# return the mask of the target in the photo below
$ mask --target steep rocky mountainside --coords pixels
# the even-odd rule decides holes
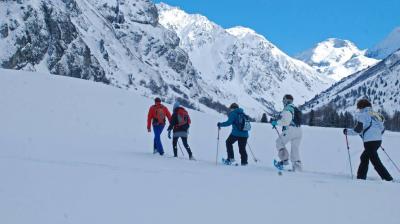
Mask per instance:
[[[282,96],[287,93],[293,94],[296,98],[296,103],[303,103],[319,92],[327,88],[333,81],[320,75],[313,68],[298,60],[291,58],[262,36],[250,29],[242,27],[236,27],[229,29],[225,29],[201,15],[195,14],[189,14],[178,8],[162,3],[157,5],[160,15],[160,23],[167,28],[177,33],[181,40],[180,45],[188,54],[194,66],[208,83],[217,83],[223,92],[237,96],[238,100],[246,107],[255,111],[264,110],[272,112],[281,107]]]
[[[383,110],[392,115],[396,111],[400,111],[400,81],[399,77],[400,71],[400,50],[399,50],[369,69],[361,71],[343,79],[305,104],[303,107],[307,110],[320,108],[327,105],[331,105],[339,111],[355,111],[356,109],[355,105],[358,99],[365,98],[370,98],[376,110]]]
[[[171,103],[176,97],[189,107],[206,110],[210,107],[214,110],[222,110],[226,108],[217,101],[227,95],[220,92],[217,86],[204,82],[193,66],[186,52],[179,47],[179,39],[175,33],[164,28],[158,22],[158,12],[156,7],[151,1],[145,0],[22,0],[16,1],[2,0],[0,4],[0,64],[2,68],[49,72],[53,74],[68,76],[97,81],[132,90],[137,91],[146,96],[161,96]]]

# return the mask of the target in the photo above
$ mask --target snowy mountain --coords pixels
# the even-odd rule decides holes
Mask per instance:
[[[391,114],[395,111],[400,111],[400,81],[399,77],[400,71],[400,49],[371,68],[361,71],[345,78],[340,81],[305,104],[304,107],[309,110],[319,108],[326,105],[332,105],[341,111],[355,111],[355,105],[358,99],[366,97],[370,99],[376,109],[382,109]]]
[[[225,29],[199,14],[189,14],[178,8],[161,3],[157,5],[160,14],[159,21],[165,27],[177,33],[180,39],[180,46],[188,53],[193,65],[200,73],[203,79],[210,83],[216,83],[223,92],[237,97],[239,102],[255,111],[262,109],[272,112],[280,107],[282,96],[287,93],[293,94],[296,98],[296,103],[300,104],[328,87],[332,80],[322,77],[306,64],[290,57],[284,53],[262,36],[250,29],[242,27],[236,27],[229,29]]]
[[[314,68],[320,73],[333,79],[337,81],[354,73],[374,65],[379,61],[365,56],[365,50],[361,50],[356,47],[355,44],[347,40],[343,40],[335,38],[331,38],[319,43],[314,47],[304,52],[299,54],[296,58],[303,61],[308,64]]]
[[[164,28],[158,22],[158,12],[156,7],[150,0],[87,0],[83,1],[69,0],[25,0],[21,1],[0,1],[0,66],[4,68],[37,71],[92,80],[131,90],[146,96],[161,96],[164,100],[171,102],[177,97],[184,105],[194,108],[211,111],[221,111],[226,110],[227,101],[231,102],[233,97],[220,91],[218,86],[204,81],[192,64],[186,52],[179,47],[179,38],[175,33]]]
[[[374,58],[381,59],[385,58],[397,50],[400,49],[400,27],[397,27],[383,40],[374,47],[371,49],[367,51],[367,55]]]
[[[399,184],[382,182],[372,168],[369,172],[367,181],[351,180],[347,153],[341,129],[304,127],[301,154],[305,172],[286,172],[280,177],[270,162],[276,157],[275,144],[276,133],[268,124],[253,124],[249,143],[260,162],[254,163],[250,154],[248,167],[215,166],[217,135],[216,122],[227,118],[189,110],[192,120],[189,143],[198,161],[189,161],[179,154],[179,159],[171,158],[172,152],[171,144],[164,131],[162,138],[166,153],[164,157],[152,154],[153,135],[147,133],[145,116],[152,100],[127,91],[101,84],[68,77],[52,76],[45,74],[0,69],[0,178],[0,224],[22,224],[26,223],[43,224],[109,224],[113,223],[124,224],[186,224],[227,223],[232,224],[255,223],[268,223],[291,224],[298,223],[351,224],[398,224],[400,217],[398,206]],[[386,132],[384,142],[386,150],[394,161],[400,161],[400,133]],[[363,142],[357,137],[351,137],[350,142],[350,154],[354,166],[358,164]],[[378,150],[382,161],[396,180],[399,180],[399,174],[383,152]],[[227,155],[222,140],[229,136],[229,127],[220,131],[221,136],[218,160]],[[236,148],[235,157],[239,158]]]

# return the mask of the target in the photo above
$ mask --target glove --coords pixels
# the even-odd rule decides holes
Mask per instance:
[[[171,130],[168,130],[168,138],[171,139]]]
[[[219,121],[217,124],[218,129],[219,128],[221,128],[221,123]]]
[[[147,132],[151,132],[151,128],[146,129],[149,131]]]
[[[276,128],[276,127],[278,123],[276,120],[273,120],[271,123],[272,127],[275,128]]]
[[[343,134],[346,135],[347,135],[348,131],[346,127],[344,130],[343,128]]]

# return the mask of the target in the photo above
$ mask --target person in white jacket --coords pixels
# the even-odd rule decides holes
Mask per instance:
[[[364,143],[364,150],[360,157],[360,164],[357,173],[357,179],[366,179],[368,170],[369,162],[371,162],[375,169],[382,179],[388,181],[394,180],[381,161],[378,154],[378,150],[380,149],[382,142],[382,136],[385,130],[384,125],[384,117],[379,113],[372,111],[372,104],[366,99],[362,99],[357,102],[357,108],[359,111],[356,115],[356,125],[353,129],[349,129],[345,128],[342,132],[346,135],[359,135],[362,139]]]
[[[294,100],[292,95],[287,94],[283,98],[284,109],[280,114],[280,119],[272,121],[273,128],[276,128],[276,126],[282,126],[282,132],[276,141],[276,145],[278,152],[279,160],[278,165],[282,167],[289,164],[289,153],[285,145],[290,142],[291,144],[291,149],[290,158],[292,165],[293,171],[302,171],[302,166],[299,149],[302,138],[301,119],[301,113],[293,104],[293,100]]]

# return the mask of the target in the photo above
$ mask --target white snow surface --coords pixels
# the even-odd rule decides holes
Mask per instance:
[[[326,40],[317,44],[312,48],[308,50],[297,55],[296,58],[303,61],[311,66],[315,69],[320,73],[337,81],[341,79],[357,72],[364,69],[372,66],[376,64],[380,60],[378,60],[365,56],[365,50],[359,50],[355,44],[347,40],[343,40],[335,38],[330,38]]]
[[[200,14],[189,14],[179,8],[170,6],[161,2],[157,7],[159,11],[159,21],[161,25],[177,33],[180,39],[179,46],[187,52],[194,66],[200,73],[203,79],[210,83],[217,84],[222,92],[235,97],[252,115],[261,110],[272,113],[280,109],[282,96],[289,93],[295,96],[296,104],[301,104],[326,88],[333,83],[332,79],[322,76],[305,63],[288,56],[264,37],[253,30],[243,27],[236,27],[225,29]]]
[[[372,49],[368,50],[367,54],[371,57],[377,58],[378,59],[383,59],[385,58],[394,52],[400,49],[400,27],[396,27],[389,35],[374,47]]]
[[[164,132],[162,138],[167,156],[152,155],[152,135],[146,132],[146,112],[153,101],[128,91],[97,83],[66,77],[0,69],[0,176],[2,180],[0,186],[0,223],[83,224],[135,223],[148,224],[160,223],[171,224],[190,223],[194,224],[215,223],[314,223],[335,224],[339,223],[366,224],[373,223],[398,224],[400,217],[397,206],[400,192],[399,184],[380,181],[373,169],[369,170],[369,181],[351,180],[344,138],[340,129],[304,127],[304,137],[301,149],[305,172],[299,173],[285,173],[280,177],[270,163],[276,155],[274,144],[276,135],[269,124],[253,124],[249,143],[260,162],[254,163],[249,151],[249,167],[229,167],[215,164],[217,138],[216,122],[227,119],[189,110],[192,120],[189,143],[198,161],[194,162],[184,159],[169,158],[172,153],[171,144]],[[400,161],[400,151],[396,149],[400,143],[400,133],[386,132],[384,139],[386,150],[395,161]],[[354,168],[357,167],[362,146],[360,138],[350,138],[350,150]],[[224,141],[230,130],[226,128],[221,131],[218,159],[226,156]],[[381,158],[393,176],[398,180],[399,174],[380,150]],[[239,158],[235,145],[235,155]]]

